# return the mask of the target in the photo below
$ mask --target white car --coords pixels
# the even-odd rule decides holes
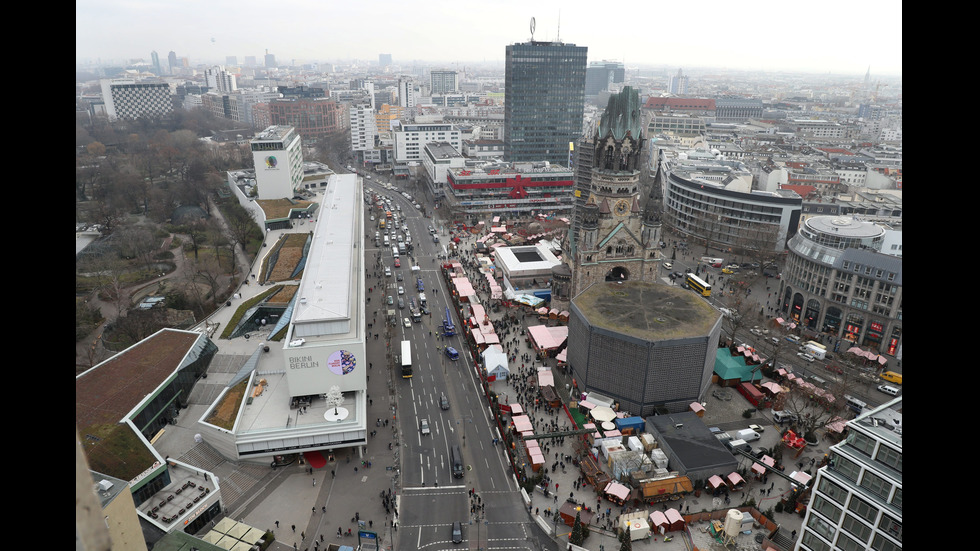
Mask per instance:
[[[748,429],[752,430],[758,433],[762,433],[764,431],[764,427],[760,425],[754,424],[749,424]]]
[[[304,338],[301,338],[290,341],[289,346],[292,347],[298,347],[304,345],[306,341],[305,340]]]
[[[427,419],[423,418],[421,419],[420,420],[420,431],[422,435],[425,435],[430,434],[430,430],[429,425]]]
[[[813,362],[815,361],[815,357],[807,353],[797,352],[797,356],[809,362]]]
[[[403,319],[403,323],[404,327],[409,328],[410,328],[412,324],[411,323],[410,318],[406,317],[404,318]]]
[[[398,294],[400,295],[404,295],[404,288],[401,286],[399,286],[398,289]]]
[[[673,268],[673,264],[669,262],[664,262],[663,265],[664,268],[668,270],[672,269]]]

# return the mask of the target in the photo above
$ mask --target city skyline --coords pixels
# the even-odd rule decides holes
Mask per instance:
[[[224,0],[203,4],[177,0],[165,4],[153,2],[128,3],[117,0],[81,0],[76,3],[76,64],[143,59],[148,62],[154,50],[165,64],[170,50],[194,64],[223,64],[226,57],[254,56],[260,63],[267,50],[281,66],[296,63],[340,63],[355,60],[363,64],[377,64],[379,53],[391,54],[395,66],[425,63],[452,67],[477,64],[504,65],[506,46],[531,40],[530,19],[536,18],[534,41],[560,41],[588,48],[588,61],[616,60],[630,67],[696,68],[865,75],[902,76],[902,3],[893,1],[846,3],[841,0],[824,1],[817,9],[765,0],[737,6],[718,0],[705,0],[694,11],[682,4],[644,4],[630,10],[595,10],[595,3],[550,0],[532,3],[504,0],[483,11],[460,10],[457,4],[439,1],[427,3],[424,9],[408,9],[384,0],[365,6],[286,0],[273,5],[232,3]],[[388,27],[386,21],[398,21],[397,27]],[[788,45],[783,36],[794,38]],[[456,30],[460,39],[451,39]]]

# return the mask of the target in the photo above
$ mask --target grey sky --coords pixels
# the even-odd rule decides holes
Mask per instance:
[[[506,45],[530,39],[529,19],[536,18],[535,40],[560,40],[589,48],[589,61],[612,59],[631,65],[663,67],[707,67],[769,71],[798,71],[863,75],[870,66],[873,75],[902,75],[902,2],[895,0],[858,1],[828,0],[806,3],[769,0],[676,2],[635,2],[609,3],[580,0],[501,0],[480,3],[439,0],[423,2],[376,0],[370,2],[290,0],[267,2],[215,0],[206,2],[186,0],[76,0],[76,61],[147,59],[154,50],[165,60],[170,51],[195,63],[223,63],[226,56],[262,58],[267,49],[280,62],[376,62],[380,53],[391,53],[396,64],[409,65],[414,61],[451,66],[486,62],[502,64]]]

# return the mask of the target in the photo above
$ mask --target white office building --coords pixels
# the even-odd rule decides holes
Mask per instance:
[[[250,142],[254,165],[259,199],[273,199],[292,198],[295,190],[301,188],[303,176],[303,161],[300,135],[290,126],[270,126],[255,136]]]
[[[830,448],[829,464],[818,470],[800,536],[795,549],[806,551],[857,550],[896,551],[903,548],[903,479],[902,398],[900,397],[866,412],[847,423],[847,435],[844,441]]]
[[[432,124],[393,124],[394,130],[394,149],[395,161],[400,163],[411,162],[421,162],[425,145],[432,142],[446,142],[458,153],[462,148],[462,137],[459,128],[452,124],[438,123]]]

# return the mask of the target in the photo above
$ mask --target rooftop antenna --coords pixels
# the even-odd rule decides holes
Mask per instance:
[[[558,24],[558,28],[557,37],[556,41],[560,43],[560,7],[559,9]]]
[[[530,20],[531,41],[534,42],[534,38],[535,26],[536,26],[534,17],[533,16]]]

